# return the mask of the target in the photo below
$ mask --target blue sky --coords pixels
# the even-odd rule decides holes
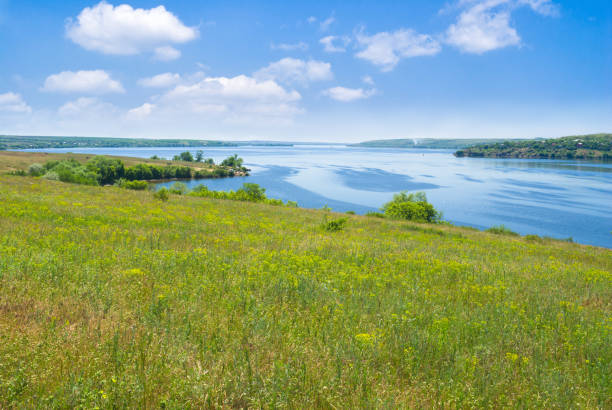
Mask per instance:
[[[260,139],[345,142],[384,138],[442,138],[551,137],[583,133],[612,131],[612,3],[608,0],[574,1],[536,0],[366,1],[205,1],[142,1],[116,2],[0,0],[0,134],[232,139]]]

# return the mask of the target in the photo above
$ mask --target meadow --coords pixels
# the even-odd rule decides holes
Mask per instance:
[[[442,225],[426,224],[203,197],[171,195],[167,201],[155,199],[152,192],[70,184],[38,178],[0,175],[0,408],[150,408],[280,408],[536,407],[545,408],[611,408],[612,402],[612,256],[611,250],[558,241]],[[337,229],[325,229],[330,220],[347,218]]]

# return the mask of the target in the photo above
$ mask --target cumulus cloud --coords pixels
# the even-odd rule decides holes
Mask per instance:
[[[440,52],[441,46],[439,42],[429,35],[416,33],[413,29],[400,29],[393,32],[382,32],[369,36],[360,32],[356,34],[356,40],[362,50],[357,53],[356,57],[366,60],[380,67],[384,71],[391,71],[398,63],[403,58],[434,55]]]
[[[376,91],[373,89],[369,90],[365,90],[361,88],[356,89],[343,87],[338,86],[338,87],[329,88],[323,92],[323,94],[337,101],[346,102],[350,102],[361,99],[365,99],[370,97],[374,95]]]
[[[302,96],[296,91],[287,90],[272,79],[261,79],[244,75],[233,77],[207,77],[190,84],[179,84],[164,94],[156,100],[155,109],[166,113],[170,112],[179,113],[183,115],[195,114],[235,122],[275,120],[290,120],[302,110],[296,105]],[[140,111],[144,111],[144,107],[139,107]]]
[[[459,17],[457,23],[451,25],[446,32],[446,42],[465,52],[479,54],[496,49],[514,45],[519,45],[521,40],[515,29],[510,26],[510,10],[506,9],[497,9],[496,7],[507,3],[503,0],[490,0],[479,3],[462,12]]]
[[[8,93],[0,94],[0,112],[21,113],[29,113],[32,111],[30,106],[25,102],[20,94],[15,93],[11,92],[6,92]]]
[[[155,48],[153,57],[157,60],[162,61],[169,61],[178,59],[181,55],[180,51],[171,46],[163,46]]]
[[[107,72],[103,70],[94,70],[86,71],[84,70],[75,72],[71,71],[65,71],[48,76],[42,88],[43,91],[53,92],[76,93],[96,94],[113,93],[121,93],[126,92],[120,82],[113,80]]]
[[[116,7],[103,1],[94,6],[84,8],[75,20],[69,20],[66,26],[66,34],[69,39],[88,50],[101,52],[105,54],[126,55],[133,55],[154,50],[156,56],[168,59],[177,58],[180,54],[178,50],[167,48],[171,44],[181,44],[195,39],[198,35],[198,28],[185,26],[177,17],[162,6],[149,9],[133,8],[125,3]]]
[[[466,53],[480,54],[497,49],[512,46],[517,46],[521,45],[521,39],[515,28],[511,27],[511,13],[516,7],[527,6],[537,13],[548,16],[558,15],[559,11],[558,6],[550,0],[462,0],[458,6],[468,6],[465,10],[461,12],[456,23],[451,25],[446,32],[445,39],[447,43]]]
[[[70,101],[61,106],[58,110],[58,112],[61,116],[68,117],[98,116],[110,114],[116,111],[116,107],[109,103],[103,102],[96,98],[88,97],[82,97],[72,101]]]
[[[320,39],[319,41],[324,47],[324,51],[332,53],[337,52],[346,52],[346,47],[351,41],[349,37],[343,36],[342,37],[336,36],[327,36]]]
[[[289,51],[293,51],[298,50],[305,51],[309,48],[307,43],[300,41],[301,42],[293,43],[282,43],[278,44],[272,43],[269,47],[273,50]]]
[[[156,106],[154,104],[148,103],[144,103],[144,104],[138,107],[131,109],[127,112],[127,118],[130,119],[143,119],[149,117],[152,112]]]
[[[180,82],[181,78],[180,74],[174,73],[170,73],[168,72],[166,73],[159,74],[152,77],[144,78],[138,80],[138,84],[144,87],[157,88],[163,88],[172,86]]]
[[[270,64],[266,67],[255,72],[254,77],[261,80],[272,80],[287,83],[298,83],[305,84],[312,82],[329,80],[333,78],[333,74],[331,70],[331,64],[325,62],[314,60],[305,61],[300,59],[288,58],[284,58]]]

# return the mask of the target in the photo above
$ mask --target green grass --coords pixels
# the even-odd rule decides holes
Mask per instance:
[[[509,407],[532,408],[612,408],[612,251],[542,238],[537,241],[441,225],[430,225],[253,203],[172,195],[167,202],[156,200],[151,192],[67,184],[35,178],[1,175],[0,186],[0,408],[127,408],[277,407],[302,408]],[[329,218],[348,218],[341,231],[329,232],[320,228]]]

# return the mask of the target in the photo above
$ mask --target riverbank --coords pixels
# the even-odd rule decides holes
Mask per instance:
[[[456,151],[454,155],[458,157],[495,158],[547,159],[567,159],[612,161],[612,134],[592,134],[541,140],[515,141],[508,141],[493,143],[484,143]]]

